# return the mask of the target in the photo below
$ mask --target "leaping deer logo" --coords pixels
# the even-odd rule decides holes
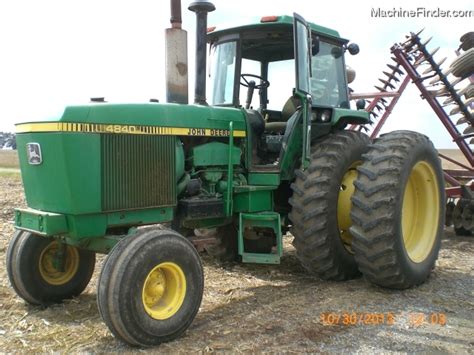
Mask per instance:
[[[28,163],[31,165],[38,165],[42,163],[42,158],[41,149],[39,143],[28,143],[27,146],[27,151]]]

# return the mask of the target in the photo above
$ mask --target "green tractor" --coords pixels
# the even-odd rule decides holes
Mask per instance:
[[[190,326],[201,304],[204,283],[201,259],[189,238],[195,230],[213,229],[219,239],[208,251],[220,257],[250,263],[278,264],[282,253],[282,235],[291,230],[298,259],[309,273],[327,280],[345,280],[363,275],[373,283],[390,288],[403,289],[425,282],[436,262],[443,232],[445,199],[443,175],[437,153],[427,136],[408,131],[390,132],[371,142],[364,133],[344,129],[353,123],[362,127],[370,122],[367,111],[350,109],[344,52],[356,53],[358,49],[333,30],[306,22],[300,15],[263,17],[259,23],[228,29],[206,31],[207,12],[215,9],[209,2],[195,2],[189,8],[197,13],[197,72],[194,104],[172,103],[117,104],[101,103],[67,107],[59,120],[17,124],[17,142],[23,182],[29,208],[15,210],[15,232],[7,251],[7,268],[10,281],[17,294],[30,304],[49,304],[79,295],[86,288],[94,269],[96,252],[108,254],[99,277],[97,297],[99,312],[115,337],[134,346],[150,346],[177,338]],[[210,104],[206,100],[206,41],[210,46]]]

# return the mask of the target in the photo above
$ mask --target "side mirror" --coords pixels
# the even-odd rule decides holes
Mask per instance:
[[[350,43],[347,47],[348,50],[351,55],[355,55],[359,53],[360,50],[358,45],[354,43]]]

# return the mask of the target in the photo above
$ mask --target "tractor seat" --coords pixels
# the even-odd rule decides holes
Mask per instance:
[[[265,131],[268,132],[277,133],[285,131],[287,124],[287,122],[266,122],[265,125]]]
[[[275,133],[281,133],[285,131],[287,126],[287,123],[289,119],[297,110],[300,105],[301,107],[301,100],[295,96],[291,96],[284,105],[281,113],[282,121],[274,122],[265,122],[265,131]]]
[[[282,120],[285,122],[294,114],[299,106],[301,106],[301,101],[298,97],[292,96],[286,101],[286,102],[283,107],[282,112]]]

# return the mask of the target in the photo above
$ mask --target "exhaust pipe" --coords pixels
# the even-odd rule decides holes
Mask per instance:
[[[196,13],[196,60],[195,83],[195,95],[194,104],[207,105],[206,98],[206,51],[207,17],[207,13],[215,10],[215,6],[211,3],[206,1],[196,1],[189,5],[188,9]]]
[[[170,0],[171,10],[171,19],[170,17],[171,28],[165,29],[165,35],[166,41],[165,48],[166,56],[165,60],[166,70],[166,102],[188,104],[188,73],[187,50],[187,32],[181,28],[182,21],[181,14],[181,0]]]

